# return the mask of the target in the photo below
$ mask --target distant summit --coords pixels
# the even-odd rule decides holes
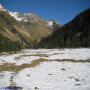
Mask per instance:
[[[54,30],[55,30],[59,29],[62,25],[58,22],[54,20],[49,20],[48,22],[47,20],[48,27],[49,27]]]
[[[4,10],[4,8],[0,3],[0,11]]]
[[[1,5],[0,3],[0,8],[5,8]]]
[[[0,11],[6,11],[6,10],[0,3]]]

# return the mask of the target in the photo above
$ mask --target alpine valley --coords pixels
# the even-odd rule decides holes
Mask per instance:
[[[0,5],[0,52],[9,51],[15,51],[20,50],[26,48],[59,48],[66,47],[70,48],[81,47],[90,47],[90,18],[89,20],[90,13],[90,9],[88,9],[76,16],[73,20],[68,23],[64,25],[59,24],[58,22],[53,20],[49,20],[47,21],[32,13],[27,13],[11,12],[3,7],[4,6]]]
[[[0,90],[90,90],[90,8],[84,11],[77,15],[74,19],[67,23],[63,25],[62,25],[58,22],[52,19],[50,20],[45,20],[38,16],[30,12],[31,13],[26,13],[12,12],[6,9],[1,5],[0,6]],[[52,0],[52,2],[49,1],[51,4],[54,0]],[[55,0],[55,1],[61,1],[59,0]],[[7,0],[3,0],[1,1],[5,1]],[[61,14],[61,11],[57,11],[60,12]],[[32,0],[30,0],[31,3]],[[13,0],[16,1],[18,0]]]

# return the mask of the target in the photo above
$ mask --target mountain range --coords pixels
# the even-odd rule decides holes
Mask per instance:
[[[66,47],[68,48],[85,47],[90,47],[90,18],[89,20],[90,13],[90,9],[88,9],[76,16],[73,20],[68,23],[64,25],[59,24],[58,22],[53,20],[49,20],[47,21],[36,15],[32,13],[27,13],[11,12],[6,9],[1,5],[0,6],[0,52],[5,51],[13,51],[20,50],[26,48],[62,48]]]

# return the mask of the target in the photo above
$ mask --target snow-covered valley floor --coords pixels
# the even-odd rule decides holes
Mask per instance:
[[[12,54],[0,55],[0,90],[90,90],[90,49],[88,48],[82,48],[78,49],[33,49],[23,50],[20,52],[15,53],[17,54]]]

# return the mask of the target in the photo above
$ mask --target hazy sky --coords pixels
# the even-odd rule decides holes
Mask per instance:
[[[27,13],[25,12],[32,12],[41,17],[47,20],[51,19],[59,21],[61,24],[64,24],[69,21],[75,16],[82,11],[88,8],[90,8],[90,0],[0,0],[0,3],[6,8],[11,11],[23,12]]]

